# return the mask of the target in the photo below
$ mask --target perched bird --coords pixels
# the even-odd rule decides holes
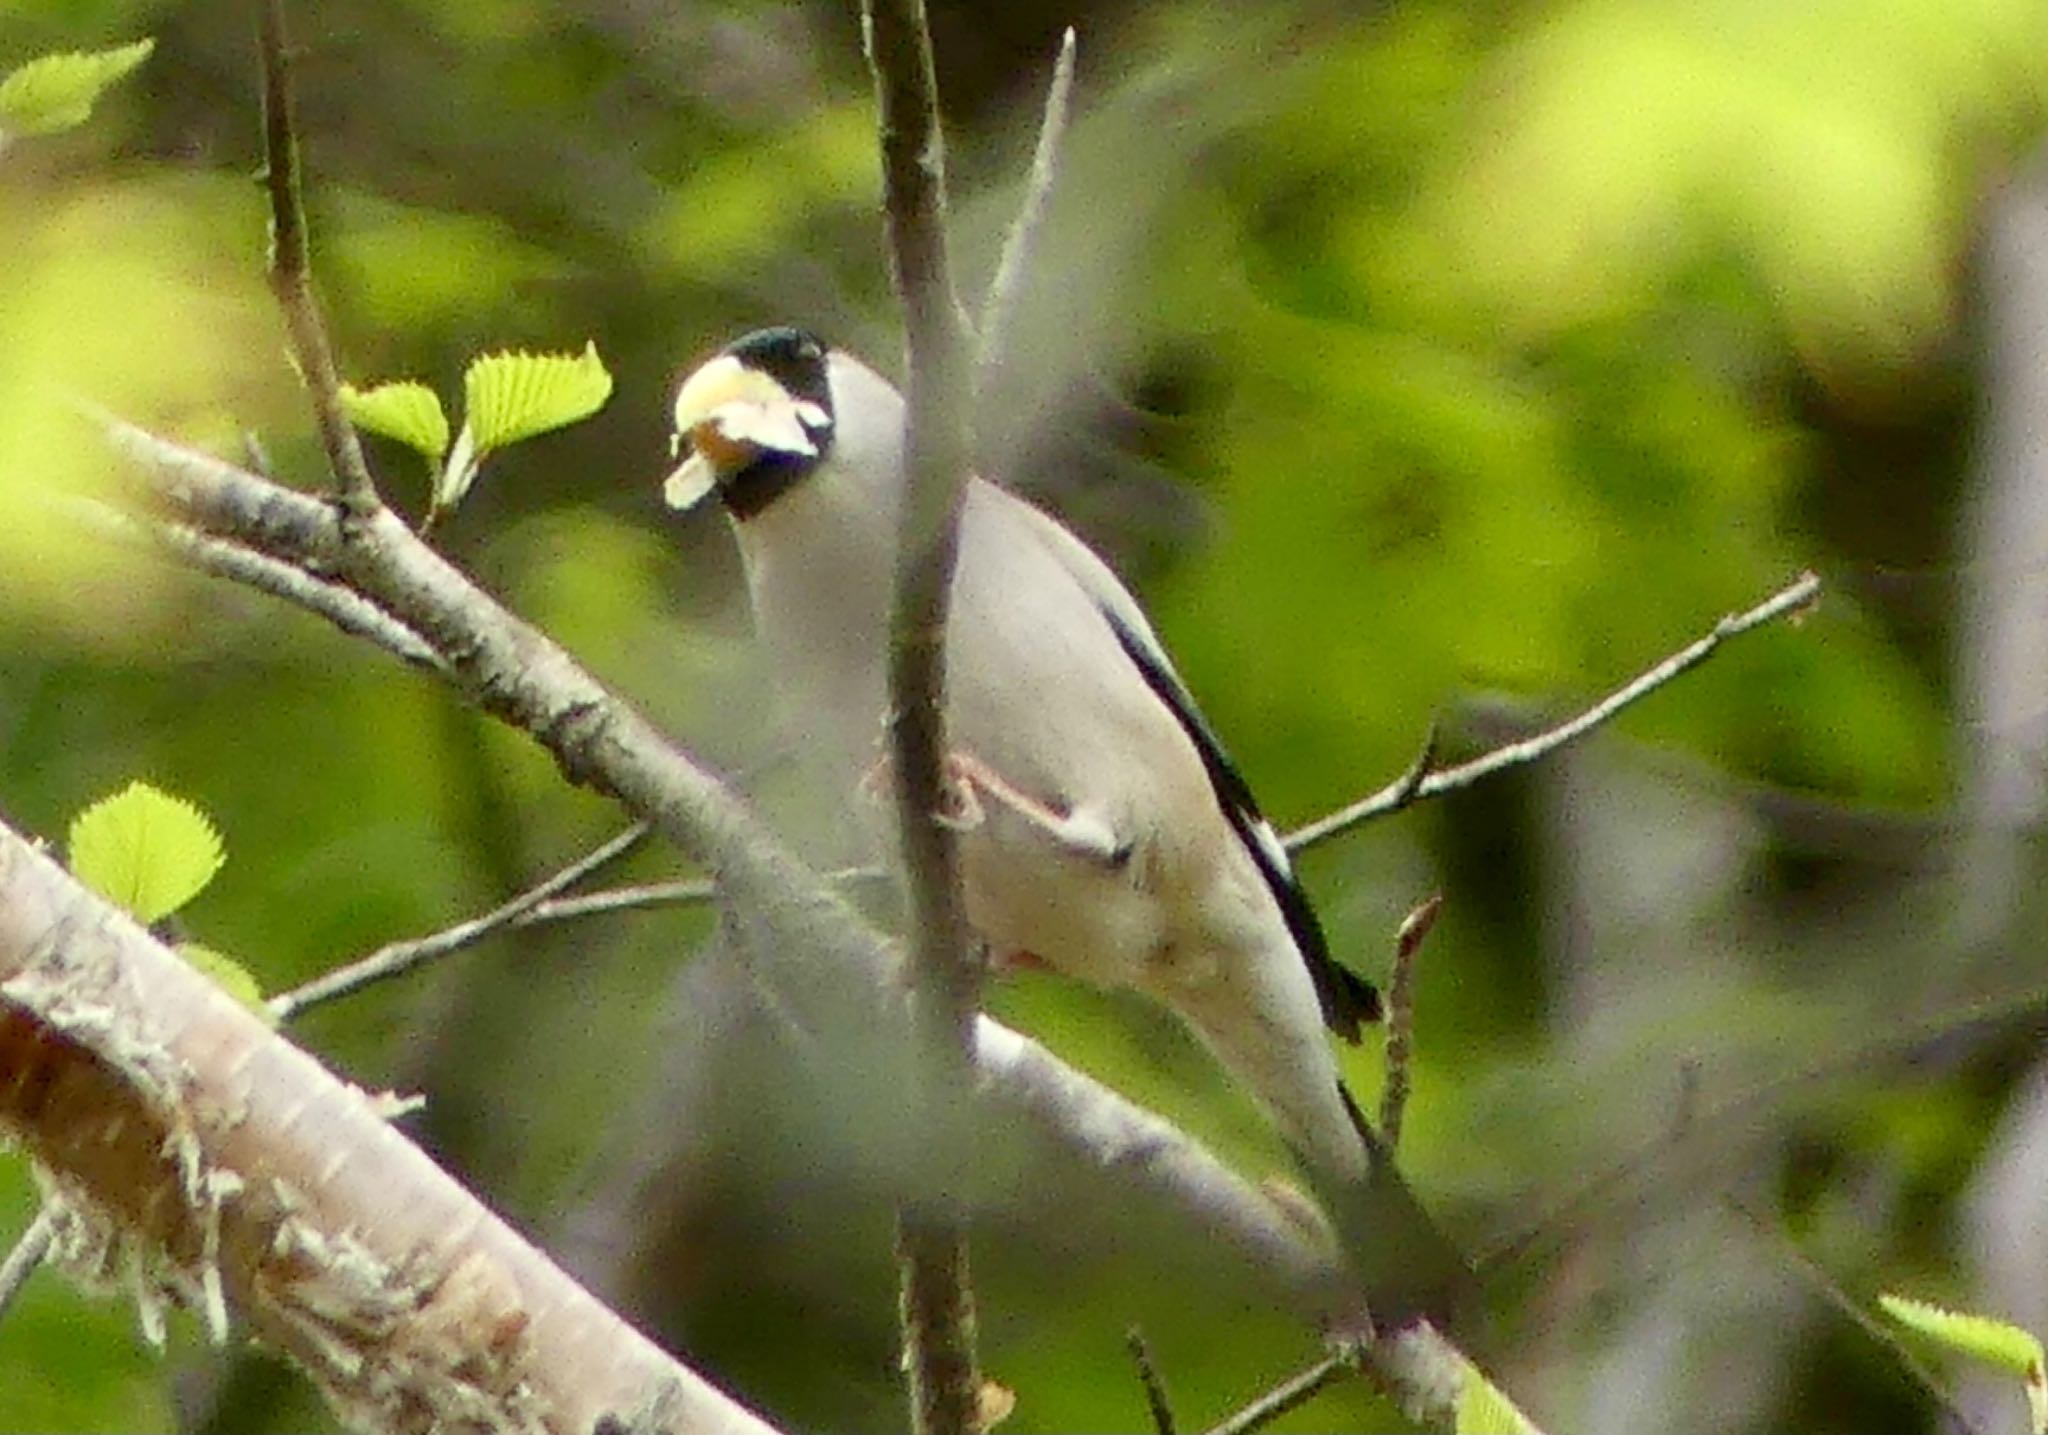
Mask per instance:
[[[996,961],[1029,960],[1095,983],[1144,991],[1176,1011],[1273,1116],[1321,1192],[1345,1249],[1362,1269],[1378,1320],[1439,1316],[1466,1270],[1411,1195],[1344,1087],[1324,1028],[1354,1043],[1381,1011],[1376,989],[1336,962],[1282,844],[1179,676],[1135,599],[1096,553],[1045,513],[993,483],[971,478],[964,493],[945,647],[946,768],[966,912]],[[715,493],[736,532],[758,630],[790,711],[794,739],[843,800],[874,771],[886,704],[887,633],[904,477],[905,404],[895,388],[860,361],[795,328],[770,328],[743,336],[684,380],[673,404],[679,464],[664,486],[667,503],[684,510]]]

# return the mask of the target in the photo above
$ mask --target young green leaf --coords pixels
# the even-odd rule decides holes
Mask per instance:
[[[75,127],[86,120],[99,96],[111,85],[138,67],[152,52],[155,40],[146,38],[126,46],[97,52],[69,52],[42,56],[10,72],[0,83],[0,133],[9,136],[48,134]]]
[[[342,404],[349,420],[360,429],[398,441],[422,454],[431,466],[439,464],[450,443],[450,425],[437,395],[426,385],[412,380],[382,384],[366,390],[345,384],[341,388]]]
[[[1535,1435],[1536,1428],[1508,1397],[1488,1380],[1476,1367],[1468,1363],[1459,1395],[1454,1428],[1458,1435]]]
[[[147,925],[181,908],[207,886],[225,860],[221,840],[211,822],[193,805],[139,781],[83,810],[71,824],[68,845],[71,870],[81,881]]]
[[[507,352],[482,356],[472,362],[465,375],[465,418],[479,456],[530,437],[586,418],[602,407],[612,392],[612,378],[591,342],[580,355]]]
[[[183,943],[176,948],[178,955],[191,966],[221,987],[240,1004],[257,1014],[268,1026],[277,1026],[277,1018],[266,1002],[259,983],[251,972],[237,961],[215,950],[196,943]]]
[[[2019,1375],[2025,1387],[2034,1435],[2048,1431],[2048,1370],[2044,1370],[2044,1349],[2039,1339],[2023,1327],[1985,1316],[1951,1311],[1927,1302],[1890,1294],[1879,1295],[1879,1306],[1897,1322],[1947,1347]]]

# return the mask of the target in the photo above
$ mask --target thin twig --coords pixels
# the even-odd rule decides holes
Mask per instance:
[[[1385,1047],[1386,1072],[1380,1111],[1381,1136],[1389,1153],[1398,1147],[1411,1085],[1414,998],[1413,977],[1416,958],[1443,907],[1442,893],[1431,894],[1400,923],[1388,993],[1388,1014]]]
[[[1277,1385],[1208,1431],[1206,1435],[1249,1435],[1302,1405],[1355,1369],[1355,1357],[1350,1351],[1338,1351]]]
[[[280,598],[325,618],[344,634],[364,638],[414,667],[446,674],[444,659],[412,630],[355,592],[284,562],[182,524],[167,522],[145,524],[89,499],[64,502],[64,509],[84,524],[123,543],[157,548],[202,572],[219,576]]]
[[[11,1304],[32,1274],[41,1267],[53,1243],[56,1229],[55,1208],[46,1201],[0,1266],[0,1317],[4,1317]]]
[[[1828,1271],[1802,1249],[1780,1226],[1769,1221],[1740,1199],[1731,1195],[1723,1197],[1725,1205],[1749,1225],[1758,1238],[1772,1245],[1791,1271],[1831,1306],[1883,1347],[1934,1402],[1947,1424],[1961,1435],[1984,1435],[1937,1376],[1904,1340],[1858,1302]]]
[[[1060,152],[1069,121],[1077,47],[1076,31],[1070,26],[1064,32],[1045,103],[1023,200],[1007,233],[998,264],[981,309],[976,387],[985,394],[1005,360],[1011,320],[1017,309],[1048,210],[1057,176]]]
[[[654,883],[602,890],[582,895],[550,898],[516,917],[509,925],[523,927],[629,911],[704,904],[716,896],[718,886],[712,878],[696,878]]]
[[[1366,822],[1452,791],[1460,790],[1503,769],[1533,762],[1605,723],[1626,708],[1707,659],[1724,642],[1781,617],[1803,612],[1815,602],[1821,587],[1819,578],[1810,571],[1748,611],[1726,616],[1705,636],[1670,656],[1572,718],[1521,741],[1508,744],[1454,767],[1410,772],[1370,796],[1289,832],[1284,843],[1290,851],[1300,851]]]
[[[1176,1435],[1176,1426],[1169,1397],[1148,1344],[1139,1328],[1133,1325],[1126,1333],[1126,1346],[1134,1361],[1145,1395],[1155,1435]]]
[[[491,934],[512,925],[552,897],[632,849],[649,831],[648,823],[637,822],[586,855],[489,912],[422,938],[388,944],[367,956],[270,999],[269,1010],[280,1021],[288,1020],[310,1007],[354,993],[371,984],[397,976],[431,960],[475,944]]]
[[[718,884],[711,878],[693,878],[605,889],[579,895],[554,897],[521,914],[508,925],[517,928],[639,910],[701,905],[718,896]],[[892,879],[883,868],[858,865],[822,873],[823,880],[835,886],[849,886]]]
[[[285,319],[294,359],[309,390],[320,438],[345,508],[360,516],[381,505],[357,436],[341,405],[339,376],[313,282],[302,190],[288,43],[281,0],[262,0],[260,25],[265,149],[265,184],[271,207],[270,283]]]

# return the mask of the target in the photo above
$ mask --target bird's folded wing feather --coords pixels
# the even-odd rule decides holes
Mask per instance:
[[[1025,526],[1091,598],[1123,650],[1154,694],[1167,706],[1199,754],[1219,806],[1267,885],[1312,979],[1328,1027],[1348,1041],[1359,1041],[1362,1023],[1380,1016],[1380,996],[1371,984],[1334,960],[1320,925],[1275,830],[1263,816],[1251,790],[1179,676],[1134,597],[1092,550],[1032,505],[993,485],[979,484],[989,502],[1013,504]]]

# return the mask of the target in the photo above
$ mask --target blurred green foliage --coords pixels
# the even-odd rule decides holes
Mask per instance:
[[[1976,380],[1967,276],[1981,201],[2037,142],[2048,94],[2048,34],[2027,0],[1477,2],[1420,0],[1384,12],[1129,1],[1091,8],[936,6],[966,274],[989,271],[1060,27],[1081,30],[1080,107],[991,462],[1073,514],[1137,579],[1184,671],[1277,819],[1307,819],[1404,768],[1434,718],[1461,752],[1602,691],[1810,564],[1830,581],[1818,615],[1744,640],[1573,756],[1311,853],[1304,866],[1342,952],[1376,970],[1401,914],[1437,886],[1449,900],[1422,967],[1418,1092],[1404,1147],[1416,1181],[1477,1246],[1669,1129],[1690,1069],[1704,1110],[1953,999],[1982,974],[1928,969],[1955,724],[1944,643]],[[49,501],[120,482],[73,399],[238,456],[249,434],[286,479],[317,484],[319,456],[264,288],[250,14],[244,5],[53,1],[0,7],[0,66],[152,33],[158,49],[78,130],[0,151],[0,805],[28,831],[52,834],[90,797],[139,776],[200,801],[239,856],[186,916],[275,990],[367,948],[475,913],[614,829],[618,816],[430,684],[268,602],[99,543]],[[618,386],[594,420],[503,454],[438,538],[449,552],[694,747],[774,792],[773,743],[724,534],[659,507],[671,381],[736,330],[791,318],[890,363],[899,351],[874,207],[878,173],[852,5],[345,2],[294,10],[316,261],[348,378],[417,373],[445,394],[475,352],[599,343]],[[681,1044],[673,983],[710,924],[674,911],[519,935],[297,1024],[295,1034],[362,1085],[425,1090],[424,1141],[551,1245],[617,1180]],[[978,1244],[987,1363],[1020,1397],[1007,1431],[1134,1428],[1144,1412],[1121,1332],[1143,1325],[1187,1423],[1215,1417],[1314,1353],[1309,1335],[1195,1246],[1085,1207],[1034,1215],[1025,1191]],[[898,1428],[882,1199],[752,1170],[726,1175],[643,1274],[644,1319],[775,1418],[827,1428]],[[1872,1290],[1950,1263],[1941,1221],[2025,1055],[1993,1046],[1901,1090],[1877,1067],[1815,1099],[1802,1085],[1729,1131],[1718,1171],[1762,1177],[1844,1280]],[[288,1379],[209,1351],[180,1326],[167,1372],[122,1311],[43,1278],[0,1329],[0,1427],[50,1430],[314,1428],[324,1417]],[[1650,1173],[1609,1237],[1507,1292],[1502,1385],[1551,1429],[1582,1426],[1680,1262],[1631,1234],[1702,1215],[1685,1173]],[[996,1009],[1258,1173],[1287,1169],[1271,1133],[1169,1020],[1138,1003],[1026,977],[995,994]],[[1681,1362],[1863,1383],[1841,1401],[1727,1393],[1674,1376],[1638,1428],[1693,1428],[1725,1408],[1765,1428],[1821,1428],[1837,1406],[1906,1426],[1927,1408],[1810,1310],[1734,1334],[1701,1315]],[[1347,1388],[1279,1427],[1310,1430],[1393,1418]],[[34,1199],[19,1167],[0,1164],[0,1229],[25,1226]],[[372,443],[393,501],[419,508],[414,459]],[[1722,1259],[1748,1232],[1687,1230]],[[1346,1057],[1370,1091],[1377,1052]],[[2041,979],[2032,950],[2002,974]],[[649,852],[622,879],[671,870]]]

